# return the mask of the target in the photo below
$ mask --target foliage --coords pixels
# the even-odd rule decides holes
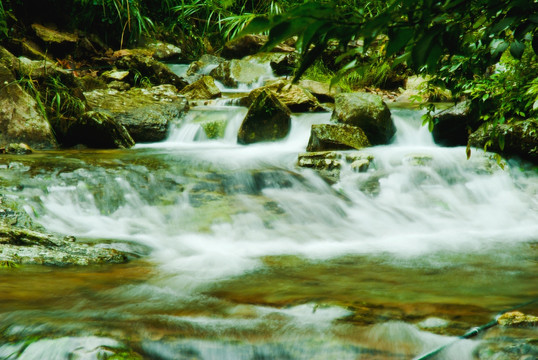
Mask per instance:
[[[368,7],[361,1],[339,3],[327,1],[308,1],[284,14],[255,17],[241,33],[269,31],[269,41],[261,51],[268,50],[289,37],[298,36],[298,42],[302,57],[295,79],[299,78],[324,52],[335,40],[345,51],[337,60],[340,69],[332,80],[333,84],[351,73],[364,71],[361,59],[376,52],[382,53],[385,59],[377,68],[381,70],[390,60],[395,65],[403,62],[418,74],[429,74],[431,83],[451,90],[455,96],[468,96],[478,111],[482,120],[493,124],[502,123],[510,117],[525,117],[535,113],[538,106],[538,72],[535,65],[538,51],[538,1],[534,0],[441,0],[394,0],[389,2],[373,1],[374,7]],[[493,68],[505,53],[509,53],[512,59],[503,58],[504,70],[499,67]],[[425,120],[431,126],[431,112],[436,108],[431,106]]]

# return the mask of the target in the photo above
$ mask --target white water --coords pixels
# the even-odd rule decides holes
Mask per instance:
[[[291,132],[283,141],[245,146],[237,144],[236,133],[247,110],[237,107],[194,107],[165,142],[138,146],[132,151],[141,159],[157,159],[169,166],[160,171],[128,158],[124,169],[83,167],[73,171],[58,171],[45,187],[26,188],[27,198],[36,200],[31,211],[48,230],[85,239],[100,239],[129,242],[149,246],[149,257],[159,273],[145,283],[123,285],[67,306],[64,329],[67,333],[91,326],[77,319],[108,320],[124,331],[137,323],[134,332],[145,355],[160,359],[192,358],[207,359],[369,359],[371,349],[408,358],[453,341],[453,337],[435,335],[405,321],[380,321],[369,327],[336,322],[353,313],[331,303],[330,284],[348,276],[365,290],[358,302],[378,296],[381,302],[404,302],[431,290],[432,303],[447,301],[445,292],[456,293],[449,298],[457,303],[464,296],[480,301],[490,291],[520,294],[522,286],[499,290],[487,277],[499,267],[515,274],[529,270],[512,265],[521,244],[536,242],[538,231],[538,177],[513,165],[502,170],[488,155],[476,150],[468,161],[463,148],[437,148],[426,128],[420,127],[420,111],[393,109],[397,133],[392,144],[364,150],[375,158],[367,172],[358,174],[345,165],[339,182],[331,186],[310,170],[296,167],[297,155],[306,148],[312,123],[329,123],[329,113],[293,115]],[[327,287],[327,306],[318,307],[317,293],[300,304],[284,308],[213,299],[203,291],[237,276],[262,275],[268,268],[265,258],[295,255],[305,261],[328,261],[348,256],[373,259],[366,277],[345,272],[319,285]],[[45,339],[26,349],[18,359],[35,359],[38,353],[57,348],[59,358],[71,358],[76,351],[92,359],[116,341],[105,337],[59,338],[53,341]],[[436,280],[401,290],[406,280],[387,273],[387,283],[375,278],[376,267],[388,264],[404,269],[415,268],[441,273],[458,267],[473,285],[459,289],[458,278],[446,288]],[[477,341],[461,341],[442,355],[447,359],[471,359]],[[200,123],[215,120],[227,121],[223,139],[207,139]],[[5,336],[38,332],[35,327],[11,326]],[[21,350],[16,345],[0,345],[0,357]],[[26,315],[29,319],[55,317],[45,310]],[[297,278],[298,286],[319,279],[302,273]],[[275,296],[290,289],[274,278]],[[20,322],[16,313],[3,318],[4,323]],[[478,272],[486,258],[492,264],[484,274]],[[161,328],[180,335],[159,338]],[[245,292],[257,286],[245,281]],[[509,276],[498,281],[511,285]],[[445,324],[449,320],[439,319],[433,324]],[[111,301],[110,308],[98,308]]]

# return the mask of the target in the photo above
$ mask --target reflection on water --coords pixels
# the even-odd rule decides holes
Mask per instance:
[[[392,111],[398,130],[394,144],[367,149],[375,159],[366,173],[356,173],[344,166],[339,183],[330,186],[311,170],[296,168],[297,154],[305,149],[311,124],[330,121],[328,114],[294,116],[292,132],[282,142],[240,146],[233,135],[245,109],[230,107],[224,137],[213,139],[199,135],[201,121],[223,121],[219,112],[197,109],[173,132],[167,142],[145,145],[129,151],[94,151],[52,152],[2,160],[7,165],[0,169],[7,196],[25,201],[29,213],[50,231],[126,250],[143,258],[124,265],[83,268],[48,268],[28,266],[0,271],[0,359],[106,358],[119,348],[128,353],[158,359],[407,359],[453,340],[453,336],[490,321],[496,312],[537,296],[535,276],[538,226],[538,178],[535,171],[511,163],[504,172],[486,155],[477,152],[468,162],[463,148],[447,149],[435,147],[428,132],[418,128],[419,113],[408,110]],[[461,341],[441,355],[447,359],[470,359],[483,348],[478,341]],[[537,335],[535,331],[502,329],[490,342],[503,338],[515,347],[520,340]],[[536,306],[524,310],[537,313]]]

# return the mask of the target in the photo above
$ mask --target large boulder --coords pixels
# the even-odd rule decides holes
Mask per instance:
[[[180,118],[188,109],[188,104],[185,97],[177,93],[177,89],[171,85],[161,85],[148,89],[134,88],[128,91],[120,91],[108,89],[99,89],[84,93],[89,105],[95,109],[104,110],[113,115],[119,123],[125,127],[136,142],[154,142],[166,139],[168,132],[170,122]]]
[[[354,126],[342,124],[312,124],[311,135],[306,150],[310,152],[314,152],[334,150],[340,150],[359,149],[370,146],[368,139],[362,130],[362,129]]]
[[[93,148],[130,148],[135,144],[132,138],[126,129],[120,124],[108,113],[99,111],[90,111],[85,113],[79,118],[63,118],[55,124],[55,131],[61,143],[65,146],[72,146],[80,144]]]
[[[435,114],[433,119],[434,123],[432,134],[434,141],[438,144],[444,146],[466,146],[468,141],[469,133],[476,130],[479,125],[477,117],[473,115],[468,102],[461,102],[447,109],[441,111]]]
[[[368,93],[356,92],[358,93],[350,93],[338,94],[335,98],[335,108],[332,115],[332,120],[341,123],[360,127],[365,133],[372,145],[387,144],[396,132],[395,126],[391,118],[391,114],[389,108],[380,96]]]
[[[235,60],[227,61],[220,64],[209,73],[216,80],[222,82],[226,87],[237,88],[240,83],[245,84],[251,84],[256,82],[262,77],[270,75],[270,72],[267,67],[259,63],[246,60]]]
[[[497,152],[506,156],[515,156],[538,163],[538,119],[528,119],[526,120],[516,121],[506,124],[502,124],[498,125],[494,128],[485,124],[469,136],[469,142],[471,146],[482,148],[489,143],[488,150]],[[504,141],[504,147],[500,146]]]
[[[4,65],[0,64],[0,99],[0,146],[15,143],[23,142],[35,149],[45,149],[57,147],[57,143],[51,126],[44,115],[44,109],[41,109],[35,99],[22,89],[11,71]]]
[[[299,86],[293,84],[289,81],[283,80],[276,80],[278,81],[273,81],[262,87],[251,91],[248,96],[241,100],[241,105],[249,106],[260,93],[266,90],[270,91],[293,112],[302,112],[325,111],[319,102],[310,92]]]
[[[174,73],[169,67],[147,55],[137,52],[130,52],[126,51],[121,58],[117,60],[115,64],[118,69],[129,70],[133,77],[132,81],[134,84],[134,77],[137,76],[147,77],[152,84],[156,85],[169,84],[174,86],[181,91],[188,83],[187,81]]]
[[[290,130],[291,122],[290,110],[270,91],[264,90],[257,97],[250,107],[247,114],[240,127],[238,134],[238,142],[241,144],[249,144],[264,141],[273,141],[284,138]]]
[[[180,91],[180,94],[184,95],[189,99],[212,99],[217,98],[221,96],[221,92],[219,88],[215,84],[214,79],[210,76],[204,76],[192,84],[187,86]]]
[[[331,87],[329,84],[312,80],[300,80],[297,84],[307,90],[321,102],[324,103],[334,103],[335,99],[334,99],[337,94],[341,93],[341,89],[335,86]]]
[[[182,52],[180,48],[172,44],[156,41],[158,42],[152,42],[146,45],[146,48],[152,52],[153,58],[160,61],[165,60],[174,60],[179,58]]]
[[[268,37],[265,35],[249,34],[233,40],[225,44],[221,54],[222,57],[229,59],[240,59],[246,56],[256,54],[268,40]],[[294,48],[283,43],[278,45],[270,51],[277,52],[292,52],[296,50]]]

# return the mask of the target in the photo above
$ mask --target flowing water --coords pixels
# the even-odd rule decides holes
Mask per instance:
[[[150,359],[408,359],[448,343],[474,326],[489,322],[497,311],[537,297],[536,266],[538,231],[538,175],[535,168],[514,161],[502,169],[488,155],[476,150],[468,161],[463,148],[442,148],[435,146],[427,129],[421,128],[419,110],[391,109],[398,131],[392,144],[366,149],[375,158],[367,172],[359,173],[343,167],[340,181],[330,186],[314,171],[296,167],[297,155],[306,148],[311,124],[329,122],[330,113],[294,115],[290,134],[283,141],[244,146],[236,144],[236,134],[247,109],[233,106],[199,106],[191,110],[164,143],[137,145],[134,149],[110,151],[82,150],[38,153],[30,156],[2,159],[8,195],[25,202],[28,213],[48,230],[127,251],[134,257],[128,264],[77,268],[24,267],[0,271],[0,359],[105,359],[111,348],[126,347]],[[536,331],[514,334],[508,329],[491,330],[481,341],[462,340],[445,350],[438,359],[474,359],[485,341],[510,337],[513,347],[520,339],[537,337]],[[211,140],[203,132],[200,121],[226,120],[223,139]],[[524,309],[536,313],[537,307]]]

